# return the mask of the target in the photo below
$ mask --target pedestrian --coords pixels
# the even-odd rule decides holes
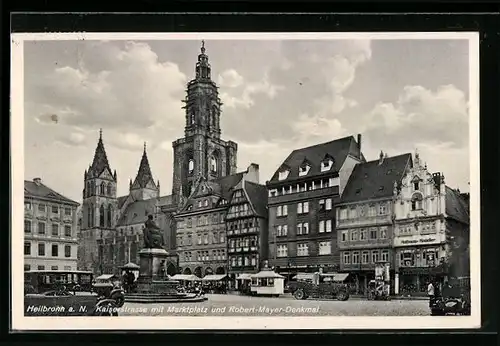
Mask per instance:
[[[427,289],[427,293],[429,297],[429,306],[431,307],[433,305],[435,297],[435,289],[433,284],[430,280]]]

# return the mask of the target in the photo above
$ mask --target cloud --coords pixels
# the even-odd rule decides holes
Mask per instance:
[[[58,114],[59,122],[65,125],[92,128],[105,127],[103,128],[141,129],[152,127],[166,127],[167,131],[173,125],[182,126],[183,119],[181,99],[184,91],[186,77],[179,69],[178,65],[168,61],[162,62],[146,43],[128,42],[124,44],[91,44],[79,54],[76,65],[58,67],[40,77],[35,86],[34,92],[46,105],[50,105],[51,113],[42,112],[36,115],[37,122],[50,121],[46,114]],[[176,115],[167,120],[166,114]],[[96,56],[100,58],[97,63]],[[171,123],[177,119],[177,123]]]
[[[268,74],[265,74],[263,78],[259,81],[254,83],[247,83],[239,95],[234,95],[234,92],[223,92],[220,96],[226,108],[244,108],[248,109],[252,107],[255,103],[254,95],[261,94],[267,96],[268,99],[274,99],[279,91],[285,90],[285,86],[272,84],[269,80]],[[243,79],[240,80],[243,82]]]
[[[77,132],[71,132],[57,137],[56,141],[68,146],[82,146],[87,143],[86,142],[86,137],[84,134]]]
[[[469,121],[468,116],[468,106],[464,92],[451,85],[439,86],[435,91],[429,90],[421,86],[406,86],[401,93],[396,103],[379,103],[370,111],[363,122],[366,126],[364,132],[375,142],[385,145],[397,146],[398,144],[423,142],[430,143],[449,143],[457,147],[462,147],[468,144]]]
[[[232,69],[228,69],[221,73],[218,77],[218,86],[221,87],[234,88],[240,86],[243,82],[243,78],[236,70]]]

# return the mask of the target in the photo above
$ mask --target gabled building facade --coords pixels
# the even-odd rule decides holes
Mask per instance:
[[[177,225],[177,253],[179,257],[179,272],[186,274],[194,274],[199,277],[212,274],[227,274],[227,248],[225,219],[233,189],[244,179],[254,180],[258,175],[258,166],[253,164],[246,171],[222,177],[217,180],[211,180],[201,177],[196,181],[189,197],[184,201],[181,209],[176,213],[175,218]]]
[[[340,253],[340,271],[353,274],[354,292],[359,293],[366,292],[368,282],[375,278],[375,265],[381,263],[389,263],[391,273],[394,278],[394,255],[392,246],[394,198],[394,186],[400,187],[403,178],[412,165],[411,154],[405,154],[392,157],[388,157],[381,152],[378,160],[356,164],[336,209],[336,216],[337,242]]]
[[[24,270],[77,270],[78,222],[78,203],[64,196],[42,183],[41,178],[36,178],[31,181],[24,181]]]
[[[266,184],[268,190],[269,234],[269,262],[278,272],[291,275],[297,272],[318,270],[321,266],[325,271],[338,269],[339,255],[336,251],[337,237],[335,231],[335,206],[338,202],[352,171],[357,163],[365,161],[361,149],[361,135],[358,135],[358,142],[351,136],[335,140],[330,142],[295,150],[288,156],[270,180]]]
[[[395,229],[394,240],[396,277],[395,284],[396,293],[409,294],[425,294],[428,281],[436,278],[444,280],[449,276],[466,276],[469,271],[468,264],[466,251],[469,243],[469,218],[467,197],[445,185],[444,175],[440,173],[430,173],[425,163],[420,159],[419,154],[415,152],[414,165],[403,178],[401,186],[394,190],[395,221]]]
[[[225,222],[226,223],[228,263],[230,283],[232,287],[237,287],[237,279],[240,274],[251,274],[259,272],[264,262],[268,257],[268,221],[267,204],[268,194],[266,186],[249,181],[244,177],[237,186],[234,187],[232,193],[228,206]]]

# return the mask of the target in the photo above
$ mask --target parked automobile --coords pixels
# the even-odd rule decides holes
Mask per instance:
[[[430,301],[431,316],[442,316],[451,314],[454,315],[470,315],[471,311],[470,292],[470,278],[466,277],[451,280],[441,289],[441,294]]]
[[[294,290],[293,293],[295,299],[301,300],[310,298],[319,299],[336,299],[341,301],[345,301],[349,299],[349,292],[348,287],[344,282],[348,275],[349,274],[331,273],[321,273],[317,272],[312,275],[312,280],[299,280],[291,286],[289,282],[289,287]]]
[[[77,271],[52,271],[41,270],[25,272],[25,293],[24,298],[25,316],[118,316],[117,309],[123,306],[125,300],[122,288],[109,287],[109,284],[98,284],[92,285],[93,272]]]

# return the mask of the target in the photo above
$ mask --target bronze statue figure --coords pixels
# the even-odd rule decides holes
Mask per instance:
[[[145,223],[145,227],[143,231],[144,237],[144,248],[156,248],[163,249],[164,242],[163,235],[160,228],[156,224],[153,219],[153,215],[148,215],[148,219]]]

